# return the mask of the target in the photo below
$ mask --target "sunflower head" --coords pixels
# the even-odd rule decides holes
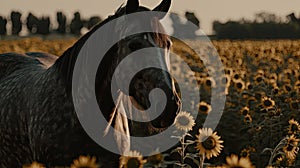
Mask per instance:
[[[205,114],[209,114],[211,111],[212,110],[211,105],[210,105],[207,103],[203,101],[202,100],[199,104],[199,113]]]
[[[285,83],[283,86],[283,89],[285,93],[290,93],[292,91],[292,87],[289,83]]]
[[[288,134],[290,134],[299,133],[300,131],[300,124],[298,123],[299,122],[293,119],[290,119],[289,121]]]
[[[161,164],[164,160],[164,156],[160,153],[152,155],[147,158],[147,162],[152,164],[153,165],[157,165]]]
[[[188,131],[192,130],[192,129],[195,124],[195,120],[194,120],[193,116],[190,115],[190,113],[183,111],[181,112],[179,112],[175,119],[175,126],[178,130],[187,132]]]
[[[244,90],[245,88],[245,84],[243,80],[239,79],[234,81],[234,86],[236,89],[236,90],[240,92]]]
[[[252,116],[249,114],[248,114],[244,116],[244,122],[245,124],[249,124],[252,123]]]
[[[44,168],[46,167],[42,164],[34,161],[35,162],[30,163],[32,164],[21,166],[24,168]]]
[[[243,107],[240,111],[240,114],[244,116],[248,115],[250,112],[250,111],[249,107],[245,106],[247,107]]]
[[[256,83],[257,85],[263,83],[264,81],[264,77],[263,76],[259,74],[260,75],[255,76],[254,81],[255,81],[255,85]]]
[[[250,157],[250,154],[256,151],[255,148],[251,147],[249,147],[244,149],[240,152],[240,156],[245,158],[246,157]]]
[[[96,162],[96,157],[84,156],[80,156],[79,158],[74,160],[72,166],[71,164],[70,168],[98,168],[98,166]]]
[[[287,142],[285,146],[283,147],[283,151],[285,154],[287,159],[289,160],[293,160],[295,159],[299,149],[297,146],[298,146],[299,139],[296,138],[295,135],[292,135],[287,138]]]
[[[124,156],[123,154],[120,158],[120,168],[142,168],[143,166],[146,162],[146,160],[143,160],[143,156],[139,152],[135,151],[131,151],[127,152]]]
[[[251,162],[249,158],[250,157],[242,157],[240,158],[236,155],[232,155],[228,157],[226,157],[226,164],[223,166],[226,168],[254,168],[254,167]]]
[[[204,87],[207,91],[208,90],[212,88],[216,87],[216,83],[214,79],[210,77],[206,77],[204,80],[204,84],[203,82],[204,86]]]
[[[262,98],[262,106],[266,109],[267,109],[271,108],[275,106],[275,101],[270,98],[265,96],[265,97]]]
[[[223,147],[223,145],[220,145],[224,142],[221,140],[220,139],[220,135],[219,137],[215,131],[214,134],[211,128],[201,128],[203,129],[199,129],[199,135],[196,135],[196,141],[197,143],[196,148],[199,152],[200,155],[204,155],[205,157],[209,159],[213,157],[217,157],[221,151]]]

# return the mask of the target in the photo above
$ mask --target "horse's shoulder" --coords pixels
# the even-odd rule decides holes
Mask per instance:
[[[58,56],[47,53],[39,52],[27,52],[26,55],[32,57],[34,59],[38,60],[46,69],[53,65],[58,58]]]

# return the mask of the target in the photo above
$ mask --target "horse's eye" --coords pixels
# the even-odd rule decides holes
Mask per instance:
[[[167,46],[168,50],[170,47],[171,49],[172,43],[169,39],[167,42]]]

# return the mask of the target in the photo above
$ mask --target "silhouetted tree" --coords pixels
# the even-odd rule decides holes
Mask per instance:
[[[6,35],[7,33],[6,25],[7,23],[7,19],[3,18],[5,17],[0,16],[0,35]]]
[[[11,14],[12,30],[12,34],[15,35],[19,35],[20,31],[21,33],[22,28],[21,17],[21,13],[19,12],[12,11]]]
[[[194,24],[199,28],[200,28],[200,22],[198,18],[197,18],[193,12],[188,12],[188,10],[185,14],[186,19]]]
[[[196,36],[195,32],[199,29],[200,23],[199,19],[195,16],[195,14],[191,12],[186,12],[185,15],[186,19],[196,25],[194,26],[189,25],[191,24],[185,24],[181,22],[180,18],[177,14],[173,13],[170,14],[170,17],[172,21],[173,27],[174,32],[173,33],[174,35],[183,37],[185,38],[192,39],[196,38]]]
[[[77,36],[81,35],[81,29],[83,28],[84,24],[82,20],[81,21],[81,16],[79,12],[75,12],[77,13],[74,13],[74,17],[71,22],[70,27],[70,33],[75,35],[79,35]]]
[[[58,25],[57,32],[61,34],[65,34],[66,32],[66,23],[67,19],[65,15],[61,12],[57,12],[57,19]]]
[[[102,21],[102,19],[98,16],[92,16],[92,18],[91,16],[89,20],[85,22],[85,27],[89,29],[91,29],[93,26]]]
[[[294,13],[292,13],[288,15],[287,18],[288,18],[290,22],[299,24],[300,26],[300,19],[296,17]]]
[[[37,34],[46,35],[50,33],[50,18],[48,17],[41,17],[43,18],[39,19],[37,27]]]
[[[300,38],[300,25],[296,24],[286,23],[282,22],[280,18],[273,14],[264,13],[260,13],[255,15],[256,16],[254,21],[247,21],[243,20],[237,21],[227,21],[226,23],[222,23],[218,21],[214,21],[213,28],[218,39],[277,39],[286,38],[291,39]]]
[[[279,23],[281,22],[281,18],[272,13],[262,12],[255,14],[255,21],[261,23]]]

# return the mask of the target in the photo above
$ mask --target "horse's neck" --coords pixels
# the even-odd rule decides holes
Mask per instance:
[[[81,38],[71,47],[64,52],[62,56],[59,57],[52,67],[49,68],[49,71],[54,72],[59,76],[59,78],[63,80],[67,86],[67,91],[69,87],[70,89],[71,87],[73,71],[75,64],[76,61],[81,48],[84,44],[90,35],[88,34]]]

